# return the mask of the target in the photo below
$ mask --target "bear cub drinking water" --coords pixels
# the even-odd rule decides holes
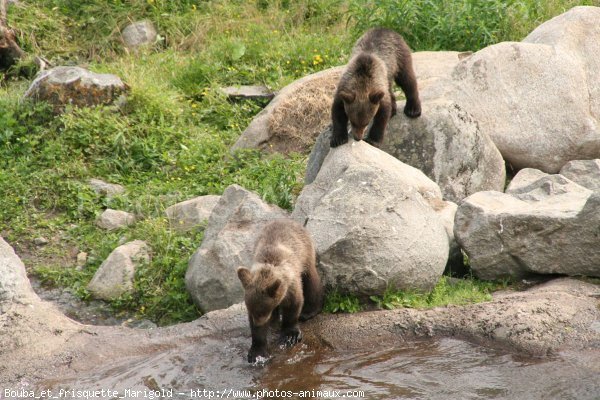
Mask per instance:
[[[280,345],[292,346],[301,341],[302,335],[298,325],[298,320],[304,321],[313,317],[321,311],[323,300],[323,289],[316,268],[316,254],[312,240],[305,228],[291,220],[284,219],[271,222],[264,227],[255,244],[254,263],[251,269],[239,266],[237,273],[245,292],[245,301],[251,330],[252,342],[248,355],[248,362],[253,363],[260,357],[268,358],[267,337],[270,322],[278,322],[281,313],[281,331],[279,341]]]
[[[408,117],[415,118],[421,115],[421,108],[416,79],[412,63],[411,51],[401,36],[392,30],[379,28],[368,31],[358,40],[353,49],[352,56],[339,81],[332,106],[332,115],[333,133],[329,146],[336,147],[348,141],[347,125],[349,120],[351,124],[351,132],[356,141],[362,140],[369,123],[373,122],[366,141],[372,145],[380,147],[388,121],[396,112],[396,101],[392,88],[393,81],[400,86],[406,97],[404,112]]]

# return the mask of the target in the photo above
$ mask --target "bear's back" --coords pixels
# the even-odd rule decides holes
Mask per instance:
[[[315,259],[315,252],[312,240],[307,230],[298,223],[290,219],[279,219],[268,223],[262,230],[255,245],[255,262],[263,264],[270,264],[276,267],[284,263],[298,266],[298,268],[303,268],[310,264],[311,259]]]

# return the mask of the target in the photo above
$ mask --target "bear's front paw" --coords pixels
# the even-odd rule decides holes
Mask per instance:
[[[381,142],[379,141],[372,140],[369,138],[368,138],[364,140],[374,147],[379,148],[380,148],[381,144]]]
[[[346,135],[342,136],[338,135],[336,136],[332,136],[331,140],[330,141],[330,147],[333,148],[337,147],[348,142],[348,136]]]
[[[264,347],[251,347],[248,353],[248,354],[247,358],[249,363],[265,362],[269,359],[269,355],[267,349]]]
[[[283,332],[281,334],[278,342],[280,347],[283,348],[291,347],[298,343],[302,341],[302,334],[299,328],[293,328],[295,329],[290,329]]]
[[[415,101],[417,102],[407,102],[404,108],[404,114],[409,117],[412,118],[416,118],[420,116],[421,114],[421,105],[419,101]]]

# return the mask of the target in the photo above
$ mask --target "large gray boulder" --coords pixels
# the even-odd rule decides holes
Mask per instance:
[[[136,240],[120,246],[116,248],[100,266],[87,286],[87,288],[95,298],[106,300],[113,300],[124,294],[132,291],[136,267],[142,263],[146,263],[150,261],[149,248],[145,242],[140,240]]]
[[[449,205],[442,201],[439,187],[422,173],[364,142],[351,142],[330,151],[315,181],[304,188],[297,201],[292,217],[305,225],[313,237],[319,257],[319,268],[325,285],[336,288],[342,292],[351,293],[361,296],[380,295],[389,287],[429,290],[433,287],[443,272],[448,258],[449,240],[440,217],[436,212],[444,209]]]
[[[595,159],[593,160],[574,160],[567,163],[561,169],[559,173],[574,182],[586,188],[600,193],[600,159]]]
[[[600,118],[600,78],[598,74],[600,70],[600,7],[578,6],[542,24],[529,34],[522,42],[541,44],[553,46],[558,51],[578,60],[580,64],[580,72],[584,72],[587,83],[587,92],[584,88],[582,95],[589,98],[591,116],[595,119]]]
[[[505,42],[487,47],[462,60],[456,66],[450,79],[440,79],[429,86],[422,94],[422,99],[450,98],[471,114],[483,132],[487,133],[497,146],[506,161],[518,169],[530,167],[542,170],[548,173],[557,173],[564,164],[570,160],[596,158],[600,156],[600,126],[597,119],[600,114],[600,76],[597,72],[600,68],[600,7],[577,7],[539,27],[522,42]]]
[[[169,224],[172,228],[178,231],[183,232],[191,230],[207,221],[220,198],[220,196],[214,195],[204,195],[169,206],[165,211]]]
[[[445,199],[456,202],[476,192],[488,190],[503,190],[506,178],[505,163],[500,153],[487,134],[483,133],[472,116],[456,103],[438,99],[437,101],[422,101],[423,113],[420,118],[412,119],[400,113],[390,121],[381,149],[403,162],[420,170],[439,185]]]
[[[185,278],[186,287],[196,305],[204,312],[225,308],[243,300],[243,289],[237,277],[236,270],[239,266],[250,266],[253,258],[253,247],[257,234],[264,224],[271,220],[285,217],[288,213],[276,206],[266,204],[255,194],[237,185],[232,185],[225,190],[219,201],[211,213],[201,246],[194,254],[189,263]]]
[[[35,79],[23,96],[36,100],[46,101],[53,105],[56,112],[60,112],[67,104],[81,107],[111,104],[130,89],[117,75],[93,73],[81,67],[69,66],[61,66],[44,71]]]
[[[14,302],[25,303],[38,298],[34,293],[27,276],[25,266],[9,244],[0,236],[0,304]]]
[[[440,186],[444,199],[457,202],[474,193],[487,190],[503,190],[506,178],[505,163],[500,153],[487,134],[483,133],[474,119],[456,103],[442,99],[426,100],[422,102],[423,112],[420,118],[412,119],[400,113],[390,120],[381,149],[405,163],[422,171]],[[330,149],[329,143],[332,127],[328,127],[318,138],[309,157],[304,183],[310,183],[315,179],[322,164]]]
[[[505,159],[517,169],[530,167],[555,174],[568,160],[589,158],[600,153],[600,137],[595,120],[590,114],[590,99],[587,93],[588,85],[600,84],[587,81],[579,60],[548,45],[527,43],[511,43],[505,42],[485,48],[462,61],[456,68],[453,75],[453,93],[448,95],[471,114],[484,132],[488,133]]]
[[[525,169],[517,174],[505,193],[488,191],[475,194],[464,200],[459,207],[455,219],[455,237],[469,256],[472,270],[479,278],[490,279],[509,277],[520,278],[532,273],[600,276],[600,242],[598,231],[600,224],[600,194],[577,184],[561,175],[549,175],[537,170]]]
[[[444,78],[449,78],[457,64],[463,59],[471,55],[471,52],[439,51],[422,51],[412,53],[413,65],[418,82],[418,87],[420,91],[426,90],[434,83],[438,80]],[[404,97],[403,92],[399,91],[399,88],[395,87],[399,97]]]

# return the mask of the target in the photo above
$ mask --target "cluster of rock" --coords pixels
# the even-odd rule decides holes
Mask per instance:
[[[334,68],[303,78],[282,89],[242,134],[232,150],[247,147],[286,153],[294,151],[311,152],[303,189],[291,214],[262,202],[257,196],[237,186],[229,187],[222,196],[205,196],[169,207],[166,212],[172,228],[184,232],[207,223],[204,241],[190,262],[185,282],[196,304],[204,311],[226,307],[242,300],[242,290],[234,272],[238,266],[250,264],[253,239],[258,229],[272,218],[292,217],[304,224],[313,236],[320,258],[319,268],[326,285],[364,296],[381,293],[388,287],[430,289],[449,263],[461,264],[461,247],[470,258],[472,271],[481,278],[518,277],[534,273],[600,276],[598,218],[598,160],[600,156],[600,77],[600,7],[578,7],[541,25],[520,43],[499,43],[474,53],[426,52],[414,54],[414,63],[419,82],[423,111],[421,118],[409,119],[400,113],[391,119],[380,151],[360,141],[330,151],[330,103],[343,67]],[[39,76],[25,95],[49,101],[59,110],[66,105],[109,104],[128,88],[115,76],[97,75],[76,67],[58,67]],[[135,222],[135,216],[117,210],[106,210],[96,223],[107,230],[118,229]],[[142,23],[124,29],[123,36],[130,48],[137,48],[140,37],[155,42],[157,33]],[[505,162],[520,170],[504,194]],[[118,270],[125,281],[113,286],[130,289],[132,276],[128,266]],[[120,190],[101,184],[97,190],[109,197]],[[240,88],[229,88],[230,95],[236,97]],[[82,90],[89,95],[74,96]],[[114,259],[128,259],[115,254]]]
[[[600,7],[578,7],[540,26],[521,43],[500,43],[475,53],[433,52],[415,53],[414,62],[423,102],[423,116],[413,120],[400,114],[391,119],[381,151],[359,141],[332,150],[329,146],[330,128],[324,128],[311,146],[294,144],[289,134],[273,128],[274,117],[293,124],[310,118],[305,137],[313,138],[316,127],[329,123],[330,116],[321,103],[330,104],[334,89],[320,90],[304,109],[302,119],[286,106],[301,97],[306,102],[317,81],[321,88],[338,80],[341,68],[331,69],[301,80],[280,91],[272,102],[250,125],[233,148],[251,147],[280,152],[312,150],[307,167],[305,186],[290,217],[304,224],[312,235],[319,255],[319,269],[325,285],[363,296],[382,293],[387,287],[430,289],[450,262],[462,262],[461,249],[469,256],[473,272],[481,278],[522,277],[532,273],[600,276],[599,184],[600,133],[597,121],[600,109],[600,79],[596,72],[600,67]],[[207,230],[214,232],[196,253],[188,268],[187,285],[197,305],[205,311],[242,301],[242,292],[233,274],[237,266],[251,263],[251,239],[245,242],[231,231],[216,241],[214,233],[225,225],[232,227],[247,239],[264,221],[264,215],[253,220],[235,218],[227,222],[210,217]],[[504,194],[505,162],[520,170]]]
[[[86,107],[112,104],[116,102],[122,102],[129,91],[129,86],[121,80],[121,78],[113,74],[101,74],[92,72],[84,68],[76,66],[58,66],[47,70],[41,71],[25,93],[23,97],[37,101],[45,101],[51,105],[56,113],[60,113],[68,106]],[[145,20],[131,23],[122,30],[121,34],[123,42],[126,48],[134,51],[148,46],[156,42],[158,34],[152,22]]]
[[[523,169],[514,177],[505,193],[494,191],[481,192],[468,197],[460,206],[456,215],[455,228],[456,239],[469,256],[472,270],[483,279],[495,279],[509,277],[522,277],[532,273],[545,274],[583,275],[600,277],[600,160],[571,161],[561,169],[559,174],[551,175],[535,169]]]

